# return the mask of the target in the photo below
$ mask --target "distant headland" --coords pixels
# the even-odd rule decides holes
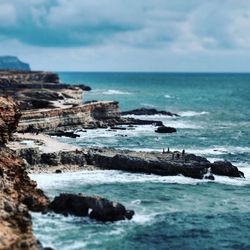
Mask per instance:
[[[30,65],[27,63],[21,61],[18,57],[14,56],[0,56],[0,70],[19,70],[30,71]]]

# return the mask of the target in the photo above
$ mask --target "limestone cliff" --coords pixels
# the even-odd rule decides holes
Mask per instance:
[[[24,71],[4,70],[0,70],[0,96],[11,96],[15,98],[15,100],[19,102],[20,110],[26,110],[56,108],[64,106],[67,107],[78,104],[82,104],[83,92],[91,90],[91,88],[82,84],[78,85],[73,85],[60,83],[60,80],[58,74],[52,72],[38,71]]]
[[[102,102],[98,102],[86,104],[68,108],[57,109],[36,111],[29,111],[23,113],[18,127],[18,131],[32,131],[32,129],[37,129],[41,131],[53,131],[63,129],[78,128],[88,128],[103,127],[109,125],[113,125],[117,120],[119,121],[120,117],[119,106],[117,102],[112,102],[104,101]]]
[[[42,211],[48,207],[48,200],[41,190],[36,188],[36,183],[29,178],[25,170],[25,165],[22,159],[16,156],[13,151],[6,148],[3,144],[8,140],[11,135],[11,130],[15,128],[18,122],[19,116],[18,108],[11,98],[8,99],[0,98],[0,111],[1,117],[0,142],[2,146],[0,146],[0,224],[0,250],[17,250],[22,249],[31,250],[39,249],[39,244],[34,236],[32,232],[32,226],[31,217],[27,209],[34,211]]]

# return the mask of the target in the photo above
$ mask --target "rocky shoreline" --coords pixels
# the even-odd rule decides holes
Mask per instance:
[[[47,172],[52,166],[53,172],[58,173],[71,169],[76,171],[101,169],[106,170],[118,170],[135,173],[154,174],[164,176],[174,176],[181,175],[197,179],[207,179],[214,180],[216,175],[240,178],[244,178],[244,174],[229,162],[225,161],[216,161],[213,163],[209,162],[206,158],[183,152],[176,151],[158,152],[138,152],[127,150],[119,150],[108,148],[93,148],[70,151],[62,151],[45,153],[36,148],[24,148],[15,152],[27,162],[27,169],[33,172]]]
[[[0,97],[0,184],[1,188],[0,199],[0,250],[34,249],[43,249],[33,234],[31,217],[29,211],[46,213],[53,212],[65,215],[86,216],[102,222],[132,219],[134,211],[128,210],[120,203],[113,202],[98,196],[89,196],[85,194],[61,194],[51,202],[42,191],[36,187],[36,183],[29,178],[28,173],[37,173],[52,172],[58,174],[69,171],[96,170],[117,170],[135,173],[151,174],[163,176],[172,176],[181,175],[192,178],[215,180],[217,175],[239,178],[244,178],[244,174],[237,167],[226,161],[209,162],[206,158],[182,151],[144,152],[138,152],[127,150],[120,150],[109,148],[81,148],[59,142],[48,135],[78,137],[74,132],[77,127],[82,130],[89,129],[104,128],[108,130],[124,130],[123,125],[131,126],[156,125],[156,133],[171,133],[176,132],[175,128],[167,127],[160,121],[133,119],[129,115],[156,115],[179,116],[170,112],[151,109],[139,109],[121,113],[117,102],[107,101],[83,103],[82,95],[85,90],[89,92],[90,88],[85,86],[61,84],[57,74],[49,72],[0,71],[0,95],[11,95],[19,103],[19,107],[11,97],[6,98]],[[14,131],[18,132],[13,135]]]
[[[37,184],[29,178],[27,171],[27,164],[13,151],[4,145],[12,138],[13,133],[16,129],[20,118],[20,111],[17,105],[12,98],[6,98],[0,97],[0,186],[1,190],[0,195],[0,250],[17,250],[21,249],[30,250],[52,249],[50,248],[44,248],[41,244],[35,237],[32,230],[32,223],[29,211],[46,213],[49,212],[58,212],[63,209],[62,215],[71,214],[79,216],[90,216],[90,218],[103,222],[108,221],[114,221],[128,219],[132,219],[134,212],[125,208],[122,204],[113,202],[97,196],[82,196],[71,194],[67,194],[67,206],[63,205],[66,200],[55,198],[51,203],[42,190],[37,188]],[[58,197],[66,197],[63,194]]]

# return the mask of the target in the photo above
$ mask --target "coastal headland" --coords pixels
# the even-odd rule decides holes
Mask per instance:
[[[80,83],[73,85],[61,83],[57,74],[49,72],[31,71],[0,71],[0,96],[11,96],[9,97],[0,97],[0,178],[1,190],[0,219],[1,223],[0,238],[0,249],[42,249],[41,245],[32,233],[32,223],[29,211],[48,213],[53,212],[65,215],[86,216],[103,222],[132,219],[134,211],[128,210],[120,203],[113,202],[98,196],[90,196],[83,194],[61,194],[51,202],[41,189],[36,188],[36,183],[29,178],[28,173],[59,173],[69,171],[89,170],[93,169],[118,170],[130,172],[168,176],[182,175],[189,178],[215,180],[217,175],[239,178],[244,178],[244,174],[229,162],[225,161],[216,161],[212,163],[205,158],[188,153],[188,149],[181,152],[168,150],[160,152],[149,152],[113,149],[109,148],[83,148],[63,143],[50,136],[69,136],[73,138],[77,137],[76,129],[81,130],[101,128],[108,130],[123,130],[130,126],[154,125],[157,131],[168,133],[177,132],[173,128],[164,126],[161,121],[134,119],[126,115],[133,114],[157,113],[157,110],[134,110],[121,114],[118,101],[96,101],[84,103],[84,91],[90,91],[91,88]],[[170,112],[159,111],[162,115],[179,116]]]

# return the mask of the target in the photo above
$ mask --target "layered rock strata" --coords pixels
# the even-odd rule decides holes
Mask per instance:
[[[39,243],[33,235],[31,217],[28,210],[35,211],[44,211],[48,205],[48,200],[41,190],[36,188],[36,183],[29,178],[26,171],[25,165],[22,159],[16,156],[14,152],[6,148],[3,144],[8,140],[11,135],[11,130],[15,128],[18,122],[19,116],[19,112],[17,107],[14,103],[12,99],[8,98],[9,99],[0,98],[0,111],[1,116],[0,143],[1,143],[0,150],[0,250],[17,250],[21,249],[32,250],[38,249],[41,247]]]
[[[102,127],[106,127],[110,125],[116,124],[120,119],[119,107],[117,102],[106,102],[102,101],[104,102],[99,102],[81,105],[74,107],[58,109],[47,110],[39,111],[32,111],[24,112],[21,119],[18,127],[18,131],[30,131],[34,130],[47,131],[45,132],[52,131],[63,129],[90,128]]]
[[[74,85],[64,84],[60,83],[60,80],[58,74],[52,72],[34,71],[8,71],[0,71],[0,96],[6,95],[15,97],[15,100],[19,102],[21,110],[41,109],[48,108],[59,108],[63,106],[76,105],[81,104],[82,100],[83,92],[91,90],[91,88],[87,86],[83,85]]]

